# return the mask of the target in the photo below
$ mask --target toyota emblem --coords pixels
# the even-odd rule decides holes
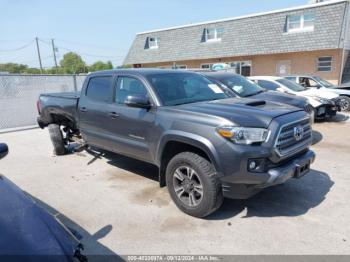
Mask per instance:
[[[296,141],[300,141],[303,138],[304,134],[304,128],[301,126],[296,126],[298,127],[294,127],[294,137]]]

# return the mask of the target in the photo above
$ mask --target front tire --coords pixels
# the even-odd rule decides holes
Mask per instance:
[[[345,96],[341,96],[340,99],[343,100],[343,103],[341,107],[341,111],[350,111],[350,98]]]
[[[166,171],[166,180],[169,193],[172,199],[179,209],[185,213],[192,216],[201,218],[205,217],[214,212],[223,204],[223,196],[221,184],[213,166],[208,160],[192,152],[183,152],[173,157],[168,164]]]
[[[54,149],[54,154],[57,155],[62,155],[66,154],[67,150],[66,149],[64,140],[62,132],[59,125],[55,124],[50,124],[48,127],[49,132],[50,136]]]

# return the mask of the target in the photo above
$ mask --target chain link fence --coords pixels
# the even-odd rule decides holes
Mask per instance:
[[[27,127],[36,125],[36,119],[38,115],[36,104],[38,98],[41,93],[67,92],[76,91],[80,91],[84,80],[86,76],[84,75],[11,75],[0,75],[0,131],[3,131],[7,129]]]

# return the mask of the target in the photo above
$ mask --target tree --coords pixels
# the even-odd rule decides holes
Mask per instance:
[[[128,69],[129,68],[133,68],[133,66],[129,64],[125,64],[117,67],[121,69],[123,68]]]
[[[60,62],[60,66],[63,68],[63,72],[66,73],[70,74],[81,73],[86,73],[87,71],[86,65],[82,58],[77,54],[73,52],[69,52],[64,55],[63,58]]]
[[[37,68],[27,68],[24,73],[29,74],[41,74],[41,70]]]
[[[17,74],[24,73],[28,68],[28,66],[26,65],[14,63],[7,63],[5,64],[0,64],[0,71],[8,72],[12,74]]]
[[[105,63],[101,61],[98,61],[96,62],[90,66],[89,65],[89,70],[90,72],[102,70],[106,70],[113,69],[113,65],[112,65],[111,61],[109,61],[106,63]]]

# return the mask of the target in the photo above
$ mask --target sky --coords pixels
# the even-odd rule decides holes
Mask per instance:
[[[52,67],[54,63],[51,39],[54,39],[58,52],[58,60],[60,60],[66,52],[73,51],[81,55],[84,60],[89,64],[99,60],[104,61],[111,60],[114,66],[121,65],[135,36],[139,32],[187,24],[232,17],[307,4],[308,0],[189,0],[79,0],[0,0],[0,63],[12,62],[27,64],[32,67],[39,67],[36,45],[34,39],[38,38],[44,68]]]

